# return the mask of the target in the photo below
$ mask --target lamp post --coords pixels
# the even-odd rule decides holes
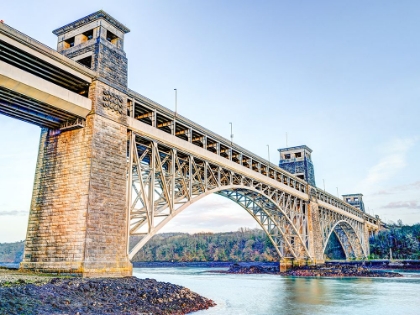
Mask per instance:
[[[175,93],[175,119],[177,115],[177,89],[176,88],[174,89]]]
[[[270,148],[268,144],[267,143],[268,157],[269,165],[271,163],[270,160]]]
[[[233,144],[233,126],[232,122],[229,122],[231,128],[231,132],[230,136],[231,140],[231,147]]]

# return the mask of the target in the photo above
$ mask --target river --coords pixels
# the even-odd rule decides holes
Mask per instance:
[[[393,314],[416,315],[420,314],[420,273],[404,273],[404,278],[357,278],[349,279],[327,278],[289,278],[265,274],[245,275],[214,273],[210,271],[223,269],[207,268],[173,267],[175,268],[134,268],[134,275],[140,278],[151,278],[184,286],[206,297],[214,300],[218,305],[211,309],[194,313],[196,315],[271,315],[284,314],[293,315],[320,314],[324,315],[329,314],[378,314],[382,315]]]

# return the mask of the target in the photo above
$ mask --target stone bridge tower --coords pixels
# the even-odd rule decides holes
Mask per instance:
[[[127,59],[123,50],[124,36],[130,30],[102,10],[57,29],[53,33],[58,36],[58,51],[70,58],[97,72],[97,77],[90,87],[87,95],[93,102],[92,110],[87,117],[83,128],[67,130],[53,130],[42,128],[27,234],[27,241],[21,268],[49,272],[69,271],[84,276],[121,276],[132,275],[132,266],[127,255],[128,229],[128,217],[126,203],[127,147],[127,95]]]

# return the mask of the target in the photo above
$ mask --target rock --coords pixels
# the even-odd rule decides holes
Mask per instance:
[[[135,277],[120,278],[82,279],[83,278],[65,279],[54,278],[42,285],[23,284],[12,286],[0,286],[0,315],[7,314],[78,314],[90,315],[101,314],[137,314],[141,313],[161,315],[166,314],[183,314],[208,308],[214,306],[214,302],[195,293],[186,288],[176,285],[157,281],[153,279],[139,279]]]

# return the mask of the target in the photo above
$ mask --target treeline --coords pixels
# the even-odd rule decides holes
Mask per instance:
[[[24,241],[19,241],[21,242],[7,243],[0,243],[0,262],[4,262],[11,263],[20,262],[23,258],[24,245]]]
[[[388,224],[388,229],[380,232],[375,236],[370,239],[370,259],[420,259],[420,224],[416,224],[412,226],[404,225],[400,219],[397,224]]]
[[[134,256],[133,261],[192,261],[196,262],[217,261],[278,261],[278,256],[270,241],[264,232],[258,229],[252,229],[240,228],[237,232],[217,233],[199,233],[191,235],[184,233],[179,233],[159,234],[155,236]]]
[[[279,257],[270,241],[264,232],[258,229],[252,229],[240,228],[237,232],[213,233],[197,233],[192,235],[185,233],[166,233],[155,235],[134,257],[133,261],[143,261],[147,262],[158,261],[191,261],[195,262],[218,261],[278,261]],[[370,239],[370,259],[389,259],[391,254],[393,259],[420,259],[420,223],[409,227],[400,221],[396,224],[388,224],[388,228]],[[12,243],[0,243],[0,262],[21,262],[23,255],[24,241]],[[338,239],[333,234],[327,247],[325,254],[327,259],[346,259]],[[132,237],[131,244],[135,244],[136,238]]]

